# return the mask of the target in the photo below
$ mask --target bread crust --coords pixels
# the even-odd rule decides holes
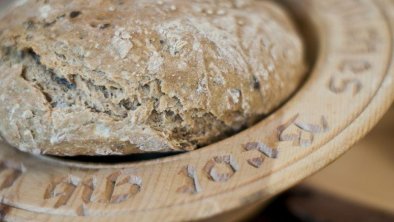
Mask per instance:
[[[299,85],[305,75],[304,50],[302,41],[288,15],[274,3],[262,1],[218,0],[169,0],[165,1],[149,0],[72,0],[53,0],[49,1],[27,1],[8,13],[0,22],[0,133],[7,142],[23,151],[63,156],[84,155],[118,155],[143,152],[164,152],[195,149],[214,142],[255,122],[281,104]]]

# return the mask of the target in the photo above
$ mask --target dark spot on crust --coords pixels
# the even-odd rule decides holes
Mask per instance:
[[[34,52],[32,48],[30,48],[24,51],[24,53],[25,53],[33,58],[34,61],[38,64],[40,64],[40,56]]]
[[[259,90],[260,88],[260,83],[256,76],[253,75],[252,86],[254,90]]]
[[[57,20],[52,20],[54,21],[44,23],[43,27],[47,28],[55,24]]]
[[[70,82],[65,78],[60,77],[56,76],[54,76],[54,81],[59,84],[62,85],[63,85],[67,88],[70,89],[74,89],[76,88],[76,84]]]
[[[168,117],[171,117],[175,115],[175,113],[173,111],[169,110],[170,111],[165,111],[165,115]]]
[[[105,24],[101,24],[97,27],[100,29],[105,29],[111,26],[111,24],[107,23],[103,23]]]
[[[5,221],[5,219],[7,215],[10,211],[11,209],[8,205],[0,204],[0,221]]]
[[[75,18],[79,16],[80,14],[81,16],[81,12],[79,11],[73,11],[69,14],[70,18]]]
[[[97,86],[97,89],[103,94],[105,98],[109,98],[109,93],[106,87],[104,86]]]
[[[27,67],[23,66],[21,74],[21,76],[24,80],[28,81],[28,78],[26,76],[26,68]]]
[[[33,30],[35,28],[35,24],[33,20],[29,19],[30,20],[25,21],[23,24],[26,30]]]
[[[134,101],[130,101],[130,99],[125,99],[121,101],[120,100],[120,105],[126,109],[126,110],[130,110],[134,111],[135,110],[140,106],[142,105],[137,101],[135,99]]]
[[[36,84],[36,87],[40,89],[41,92],[45,98],[46,101],[50,104],[52,104],[53,100],[51,96],[52,95],[50,95],[46,92],[44,91],[42,86],[40,84]]]

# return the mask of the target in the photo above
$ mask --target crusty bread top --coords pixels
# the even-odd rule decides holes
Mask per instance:
[[[45,1],[24,1],[0,21],[0,133],[6,141],[24,151],[57,155],[101,155],[159,151],[190,150],[213,142],[254,122],[274,109],[292,93],[303,79],[305,68],[302,42],[290,19],[283,10],[273,3],[264,1],[212,0],[49,0]]]

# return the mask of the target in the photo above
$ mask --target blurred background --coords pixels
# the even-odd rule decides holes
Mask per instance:
[[[306,222],[344,222],[353,221],[362,222],[366,221],[371,222],[379,222],[394,221],[394,105],[380,122],[364,139],[359,142],[348,152],[326,168],[307,179],[300,184],[277,197],[257,215],[253,218],[246,221],[257,222],[295,221]]]

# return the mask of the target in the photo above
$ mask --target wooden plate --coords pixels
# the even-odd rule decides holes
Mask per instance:
[[[322,168],[342,154],[378,121],[394,99],[393,35],[394,21],[394,6],[391,0],[296,0],[282,1],[294,13],[306,35],[307,47],[312,48],[310,56],[315,61],[307,82],[283,107],[256,125],[232,137],[193,152],[134,163],[102,164],[76,162],[26,154],[1,143],[0,157],[1,161],[0,188],[2,220],[14,221],[179,221],[205,219],[266,200]]]

